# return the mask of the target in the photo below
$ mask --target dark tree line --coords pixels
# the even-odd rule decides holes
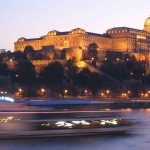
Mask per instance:
[[[31,60],[38,59],[43,59],[43,55],[39,52],[35,53],[34,49],[30,46],[26,46],[25,50],[24,52],[18,51],[11,53],[10,51],[2,50],[0,52],[0,75],[5,76],[11,76],[11,83],[30,87],[21,94],[26,95],[39,95],[43,93],[37,92],[36,88],[43,87],[41,86],[46,86],[50,88],[53,96],[55,92],[56,93],[60,93],[65,96],[64,89],[68,90],[67,94],[73,95],[75,96],[79,94],[78,89],[87,88],[91,92],[93,96],[97,96],[96,95],[100,89],[109,89],[115,93],[117,85],[116,85],[104,77],[97,73],[91,71],[87,68],[78,68],[77,63],[75,58],[69,59],[71,60],[66,60],[66,64],[62,65],[59,61],[53,62],[47,65],[41,72],[37,73],[35,69],[35,66],[31,63],[30,58]],[[106,55],[106,60],[101,61],[101,65],[99,69],[105,72],[122,82],[125,80],[129,80],[133,79],[137,80],[141,80],[143,90],[143,86],[150,86],[150,69],[149,64],[145,63],[145,61],[136,61],[136,58],[127,54],[123,55],[122,53],[117,53],[112,56],[112,51]],[[96,67],[96,61],[98,61],[98,53],[97,49],[98,47],[96,43],[91,43],[88,47],[88,56],[91,61],[92,57],[95,60],[94,64]],[[15,69],[9,69],[8,65],[4,62],[11,59],[15,60]],[[131,89],[133,92],[131,93],[136,93],[142,87],[136,85],[132,85]],[[64,49],[61,54],[61,59],[66,59],[66,50]],[[84,95],[84,91],[80,91]]]

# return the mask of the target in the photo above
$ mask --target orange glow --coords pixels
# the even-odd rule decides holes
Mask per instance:
[[[132,111],[132,109],[130,108],[125,109],[128,111]]]
[[[45,91],[42,87],[41,92],[43,93]]]

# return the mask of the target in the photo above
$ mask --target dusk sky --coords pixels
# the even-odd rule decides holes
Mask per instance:
[[[105,33],[107,29],[124,26],[139,29],[143,29],[145,20],[150,16],[150,0],[0,0],[0,23],[1,21],[0,30],[0,49],[4,49],[14,51],[14,42],[16,42],[18,38],[22,37],[29,38],[37,38],[41,36],[46,35],[49,31],[53,30],[64,31],[69,31],[75,28],[79,27],[84,29],[89,32],[100,33]]]

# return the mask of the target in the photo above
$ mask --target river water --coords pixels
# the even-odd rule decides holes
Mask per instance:
[[[117,135],[98,135],[84,136],[64,137],[60,137],[40,138],[35,138],[15,139],[0,139],[0,150],[149,150],[150,148],[150,109],[144,109],[136,110],[126,109],[125,112],[128,117],[138,120],[140,124],[127,134]]]

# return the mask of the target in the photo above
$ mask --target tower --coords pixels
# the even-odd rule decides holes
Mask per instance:
[[[144,25],[144,30],[148,32],[150,32],[150,17],[148,17],[145,22]]]

